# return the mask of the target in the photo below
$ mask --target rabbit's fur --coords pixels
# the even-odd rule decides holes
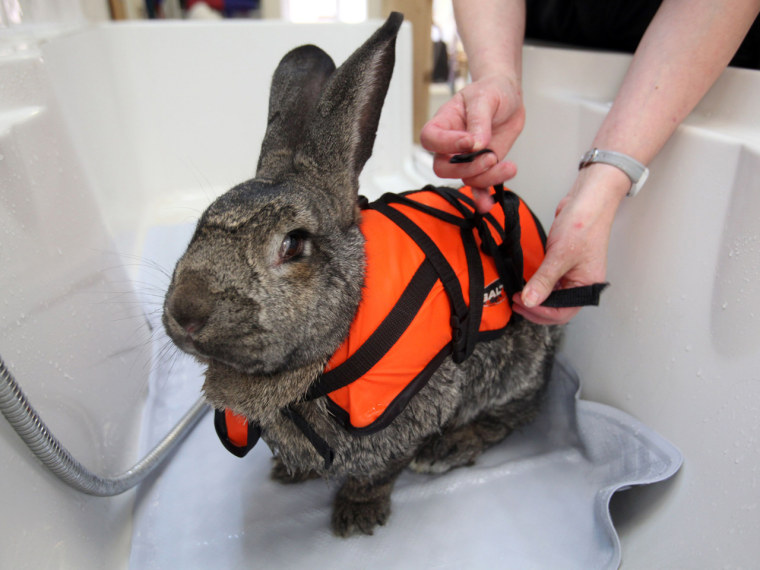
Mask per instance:
[[[202,216],[186,252],[178,262],[165,301],[163,320],[168,334],[178,346],[208,364],[204,389],[208,401],[218,409],[229,408],[261,425],[263,438],[276,455],[273,477],[289,482],[320,475],[343,482],[334,505],[333,530],[338,534],[369,533],[389,517],[391,487],[399,472],[409,465],[419,471],[440,472],[471,463],[486,448],[535,416],[548,375],[560,331],[514,317],[502,338],[478,344],[470,357],[460,365],[448,359],[388,427],[368,435],[355,435],[342,428],[328,412],[324,397],[304,402],[303,397],[347,334],[361,297],[365,266],[364,239],[357,224],[358,175],[371,153],[381,108],[393,69],[395,38],[403,17],[396,13],[337,70],[328,55],[313,45],[295,49],[284,57],[273,76],[268,123],[255,178],[234,188],[216,200]],[[300,430],[279,411],[291,403],[333,450],[336,456],[329,469]]]

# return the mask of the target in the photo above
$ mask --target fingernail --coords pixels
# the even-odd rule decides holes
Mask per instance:
[[[523,304],[528,308],[532,308],[538,305],[539,298],[538,293],[531,289],[523,290],[522,298]]]
[[[461,152],[467,152],[471,150],[473,145],[473,141],[471,137],[467,136],[460,139],[457,143],[457,149]]]

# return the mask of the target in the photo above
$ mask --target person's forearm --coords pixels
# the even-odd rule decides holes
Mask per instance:
[[[525,0],[452,0],[459,33],[466,50],[471,75],[474,81],[490,75],[503,75],[520,84],[522,69],[522,48],[525,26]]]
[[[643,37],[615,101],[594,140],[593,146],[623,152],[646,164],[653,159],[678,126],[694,108],[730,61],[760,9],[760,0],[737,0],[730,2],[715,0],[665,0]]]

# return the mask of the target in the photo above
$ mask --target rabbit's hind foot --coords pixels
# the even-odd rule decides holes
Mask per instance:
[[[414,459],[410,464],[410,468],[416,472],[437,474],[444,473],[457,467],[473,465],[478,457],[488,446],[483,439],[478,424],[480,420],[476,420],[470,424],[446,431],[429,439],[419,450]],[[504,431],[494,444],[508,435],[508,431]]]
[[[480,454],[490,447],[502,441],[516,428],[529,422],[537,415],[540,398],[540,393],[527,398],[513,401],[503,406],[486,411],[468,424],[445,430],[427,440],[418,451],[410,466],[413,471],[420,473],[443,473],[457,467],[473,465]]]

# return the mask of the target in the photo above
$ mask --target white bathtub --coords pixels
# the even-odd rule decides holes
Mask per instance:
[[[85,465],[105,474],[121,471],[136,460],[142,410],[151,363],[150,334],[136,296],[142,239],[151,225],[194,220],[211,198],[252,174],[264,125],[269,78],[280,56],[296,44],[317,43],[341,62],[376,26],[296,26],[276,23],[218,23],[109,25],[60,33],[54,28],[24,29],[0,38],[0,352],[51,429]],[[607,402],[637,417],[682,448],[687,464],[673,482],[623,494],[615,503],[626,568],[751,567],[758,560],[760,444],[760,112],[760,73],[730,69],[655,161],[650,181],[640,195],[621,207],[610,247],[609,288],[600,309],[587,309],[570,325],[564,351],[581,374],[585,398]],[[74,493],[43,470],[4,421],[0,421],[0,568],[119,568],[128,565],[134,492],[108,500]],[[521,172],[511,185],[529,201],[548,228],[557,200],[564,194],[624,71],[627,56],[533,48],[525,51],[527,126],[513,154]],[[416,187],[432,177],[411,145],[411,35],[405,27],[399,40],[397,67],[382,119],[374,155],[361,179],[367,196]]]

